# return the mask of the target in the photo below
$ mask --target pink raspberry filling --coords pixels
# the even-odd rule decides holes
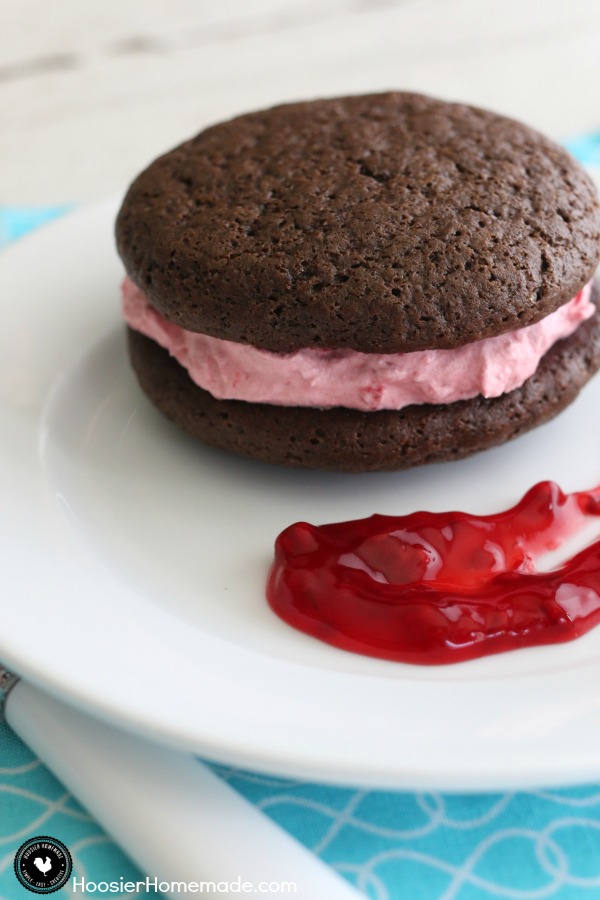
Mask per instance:
[[[495,397],[518,388],[535,372],[541,358],[555,342],[572,334],[580,324],[594,314],[595,307],[591,300],[591,282],[570,301],[537,323],[520,329],[450,350],[428,350],[406,353],[374,354],[345,349],[305,349],[289,353],[278,353],[185,330],[169,321],[152,308],[144,293],[126,276],[122,286],[124,319],[130,327],[152,339],[169,352],[188,372],[193,381],[216,398],[277,405],[328,408],[339,406],[366,411],[397,410],[413,404],[445,404],[478,396]]]

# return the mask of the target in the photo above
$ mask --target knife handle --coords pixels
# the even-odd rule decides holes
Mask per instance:
[[[145,874],[159,882],[215,882],[222,889],[198,894],[203,897],[240,896],[240,889],[224,893],[223,882],[284,883],[280,889],[271,891],[264,896],[301,900],[359,900],[363,895],[191,755],[162,747],[97,721],[23,681],[17,681],[6,696],[6,719],[12,728],[85,807]],[[166,896],[181,899],[182,893],[165,891]],[[295,882],[296,890],[284,885]]]

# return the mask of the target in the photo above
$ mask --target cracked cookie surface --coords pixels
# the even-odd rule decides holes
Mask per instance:
[[[600,253],[600,214],[595,190],[588,176],[564,150],[526,126],[490,112],[401,92],[283,105],[211,127],[151,164],[132,184],[117,221],[117,243],[128,272],[162,314],[187,329],[284,353],[303,347],[344,347],[380,353],[454,347],[533,323],[572,298],[592,274]]]

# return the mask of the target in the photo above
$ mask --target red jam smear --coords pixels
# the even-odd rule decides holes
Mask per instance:
[[[435,513],[422,511],[401,517],[377,515],[355,521],[317,526],[300,521],[284,530],[275,541],[275,560],[268,579],[267,596],[272,609],[288,624],[319,639],[349,651],[412,664],[448,664],[521,647],[570,641],[600,623],[600,540],[595,541],[552,572],[537,572],[534,561],[580,530],[593,517],[600,517],[600,488],[565,495],[553,481],[536,484],[515,507],[495,515],[477,516],[458,511]]]

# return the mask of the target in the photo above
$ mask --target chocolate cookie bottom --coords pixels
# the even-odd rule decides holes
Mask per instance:
[[[128,336],[131,361],[143,391],[166,417],[205,443],[249,457],[295,467],[352,472],[395,470],[442,461],[459,459],[507,441],[543,423],[569,405],[600,366],[600,311],[568,338],[556,343],[542,359],[536,371],[520,388],[494,399],[476,398],[445,405],[414,405],[398,411],[363,412],[344,408],[320,409],[248,403],[234,400],[217,400],[193,383],[185,370],[155,342],[130,329]],[[598,306],[599,292],[595,286],[593,299]]]

